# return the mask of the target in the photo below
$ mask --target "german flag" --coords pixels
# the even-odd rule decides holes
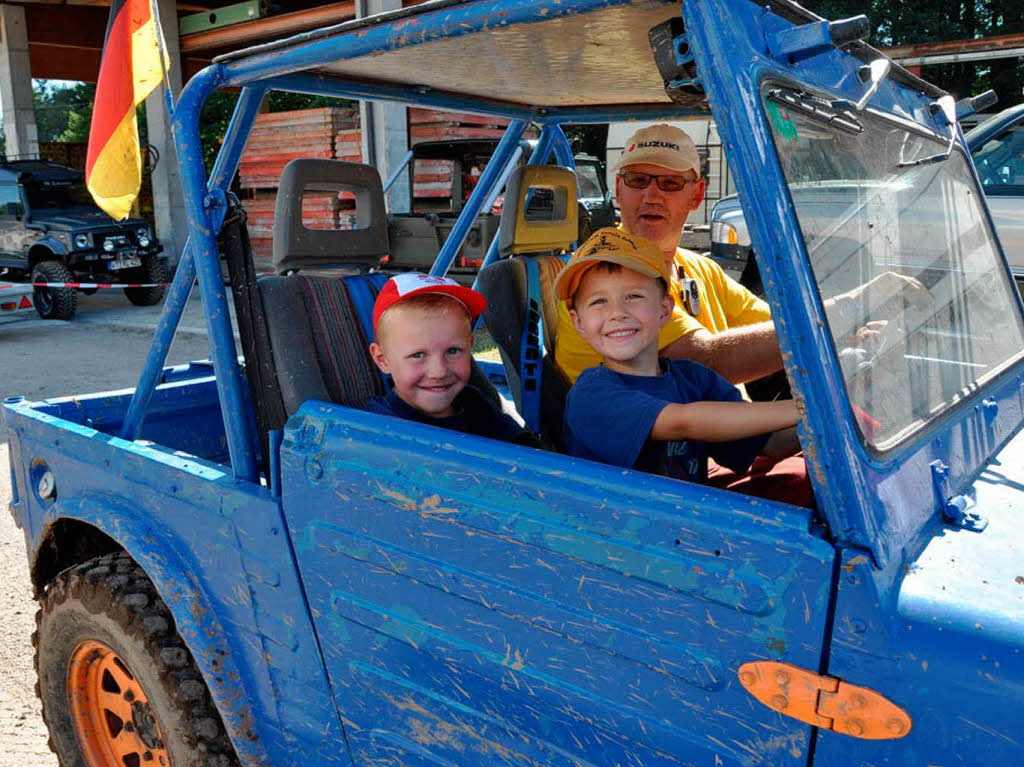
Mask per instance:
[[[97,205],[118,221],[127,217],[141,186],[141,157],[136,117],[136,106],[146,98],[161,81],[167,64],[158,27],[150,0],[112,0],[101,60],[89,137],[86,166],[86,184]]]

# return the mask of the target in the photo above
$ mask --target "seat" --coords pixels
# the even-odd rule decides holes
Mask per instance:
[[[387,260],[388,238],[383,192],[379,174],[372,166],[333,160],[305,159],[293,161],[284,168],[275,208],[273,261],[277,274],[256,279],[244,229],[233,228],[235,256],[228,259],[249,385],[264,453],[264,466],[269,465],[267,433],[283,427],[288,417],[310,398],[360,408],[373,396],[386,394],[389,382],[374,364],[367,348],[373,339],[372,305],[389,275],[371,270]],[[356,227],[352,229],[307,229],[302,222],[302,199],[308,191],[331,194],[347,192],[356,198]],[[472,383],[498,402],[498,392],[474,365]],[[240,262],[248,249],[248,266]]]
[[[500,351],[514,401],[526,424],[546,442],[560,450],[564,449],[562,418],[569,383],[554,364],[554,348],[557,325],[557,304],[553,290],[554,280],[567,259],[566,252],[573,246],[578,230],[575,174],[569,169],[552,166],[525,166],[515,170],[508,180],[501,222],[499,248],[502,258],[480,272],[476,287],[489,299],[484,321]]]

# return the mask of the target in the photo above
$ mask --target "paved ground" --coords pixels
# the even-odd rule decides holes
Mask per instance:
[[[0,398],[22,394],[33,399],[134,387],[161,307],[132,307],[118,290],[79,297],[79,316],[71,323],[38,320],[35,313],[0,319]],[[34,692],[35,676],[30,640],[36,608],[30,593],[24,539],[7,510],[11,495],[6,432],[0,427],[0,621],[0,729],[0,767],[56,767],[57,763],[47,746],[47,737]],[[169,365],[209,356],[208,345],[198,299],[194,298],[189,303],[168,359]]]

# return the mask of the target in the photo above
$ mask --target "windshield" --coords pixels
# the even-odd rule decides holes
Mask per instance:
[[[589,162],[577,160],[576,165],[578,192],[580,198],[604,198],[604,191],[601,185],[598,163],[594,162]]]
[[[30,208],[35,212],[43,212],[47,209],[63,209],[77,207],[94,207],[94,201],[83,183],[62,182],[51,182],[35,183],[26,185]]]
[[[845,384],[864,439],[878,449],[889,449],[970,391],[1024,348],[1024,329],[1013,287],[999,258],[968,164],[960,150],[945,156],[949,142],[875,115],[843,113],[808,95],[768,85],[762,94],[779,156],[836,347]]]

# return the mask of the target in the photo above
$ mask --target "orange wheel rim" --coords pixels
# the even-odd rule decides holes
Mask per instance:
[[[146,694],[133,673],[111,648],[100,642],[90,640],[79,646],[72,655],[68,673],[68,690],[71,712],[84,758],[89,767],[170,767],[170,761],[161,729],[151,708]]]

